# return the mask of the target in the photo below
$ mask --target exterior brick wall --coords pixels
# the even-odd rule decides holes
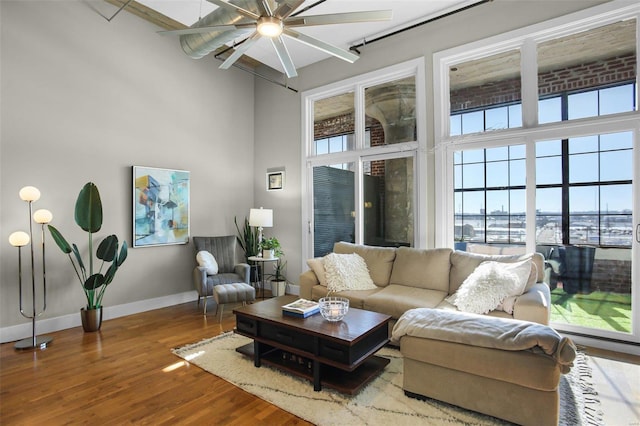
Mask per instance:
[[[331,136],[349,134],[354,133],[355,125],[354,114],[345,114],[314,123],[314,140],[330,137]],[[380,122],[370,117],[366,117],[366,125],[370,132],[370,140],[371,146],[377,146],[384,145],[385,136],[383,127]],[[385,164],[384,160],[371,161],[371,176],[377,176],[384,177],[385,173]]]
[[[591,289],[606,292],[611,292],[623,294],[631,294],[631,262],[626,260],[621,260],[601,259],[595,258],[592,273]]]
[[[354,133],[355,123],[354,114],[345,114],[314,123],[314,140],[320,139],[332,136],[346,134]]]
[[[576,65],[570,67],[547,71],[538,75],[538,89],[540,97],[566,91],[571,91],[634,80],[636,75],[636,56],[634,53]],[[479,86],[464,88],[451,92],[450,97],[451,111],[454,112],[500,104],[521,101],[521,82],[519,76],[518,78],[492,82]]]

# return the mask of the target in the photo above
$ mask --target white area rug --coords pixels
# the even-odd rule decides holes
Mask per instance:
[[[388,358],[390,362],[381,375],[354,396],[345,395],[326,388],[319,392],[314,392],[311,382],[298,378],[268,367],[255,368],[251,359],[236,352],[236,348],[250,342],[248,338],[230,332],[225,334],[171,351],[176,355],[233,384],[248,392],[316,425],[392,425],[396,426],[421,424],[438,425],[462,424],[469,425],[506,425],[504,421],[433,400],[422,401],[405,396],[402,387],[402,357],[399,350],[386,347],[376,354]],[[561,400],[560,425],[598,425],[602,423],[597,394],[590,382],[591,372],[586,355],[579,353],[572,371],[561,379]]]

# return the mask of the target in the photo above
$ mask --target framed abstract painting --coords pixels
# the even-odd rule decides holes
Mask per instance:
[[[190,171],[137,166],[133,166],[133,247],[142,247],[188,243],[190,234],[189,230],[190,214]]]

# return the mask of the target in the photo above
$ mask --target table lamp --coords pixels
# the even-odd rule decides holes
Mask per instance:
[[[273,209],[265,209],[262,207],[258,208],[254,208],[250,209],[249,222],[249,226],[258,227],[259,232],[259,236],[258,240],[260,244],[263,240],[263,236],[262,232],[264,227],[273,227]]]

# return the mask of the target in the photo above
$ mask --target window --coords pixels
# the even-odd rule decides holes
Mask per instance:
[[[522,144],[502,147],[477,150],[454,151],[454,178],[455,236],[456,241],[466,241],[487,244],[524,244],[526,240],[525,173],[525,148]]]
[[[640,277],[640,257],[635,232],[640,204],[638,150],[640,146],[640,116],[638,112],[637,31],[640,7],[617,9],[615,3],[595,7],[579,17],[569,16],[553,21],[557,28],[545,23],[435,54],[434,60],[435,79],[436,111],[436,245],[496,254],[538,251],[546,258],[545,270],[537,273],[551,286],[551,324],[561,331],[600,338],[640,342],[640,331],[632,320],[640,300],[636,277]]]
[[[451,117],[450,118],[450,136],[484,132],[510,128],[522,127],[521,98],[521,86],[520,67],[521,57],[519,49],[487,56],[483,58],[454,64],[449,67]]]
[[[538,75],[538,97],[545,100],[544,107],[539,109],[539,123],[545,123],[599,116],[637,110],[635,103],[635,88],[633,84],[620,85],[619,82],[633,82],[636,78],[636,19],[627,19],[572,34],[539,43],[537,49]]]
[[[587,244],[602,247],[631,247],[633,226],[632,215],[633,138],[631,132],[594,135],[549,141],[536,142],[536,231],[538,244]]]
[[[315,151],[316,155],[321,155],[349,151],[353,145],[354,135],[352,132],[351,134],[339,135],[314,140]],[[339,168],[345,170],[349,169],[348,163],[332,164],[330,167]],[[365,140],[367,144],[370,143],[370,130],[365,131]]]
[[[417,188],[419,174],[424,168],[424,156],[418,156],[419,149],[425,145],[423,134],[425,102],[422,84],[424,77],[424,60],[415,60],[339,83],[304,93],[305,107],[314,121],[305,123],[307,154],[306,159],[308,197],[302,214],[310,230],[304,245],[309,257],[323,256],[332,250],[335,242],[346,241],[379,246],[418,246],[425,241],[417,237],[424,218],[423,197]]]

